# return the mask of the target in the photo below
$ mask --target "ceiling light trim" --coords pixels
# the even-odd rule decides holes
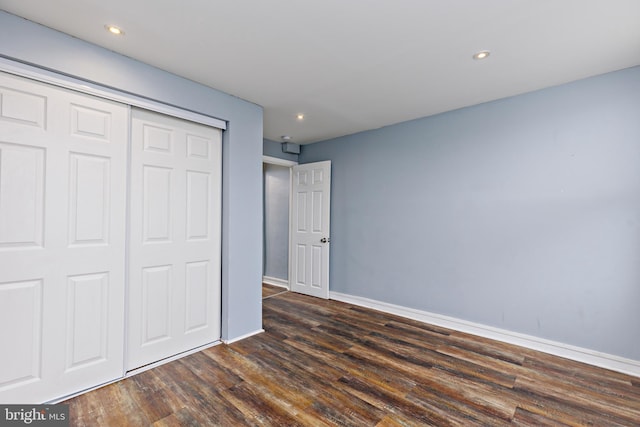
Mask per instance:
[[[120,27],[115,25],[110,24],[106,24],[104,27],[109,33],[118,36],[124,36],[125,34],[124,30]]]
[[[488,50],[482,50],[477,52],[473,55],[473,59],[476,60],[483,60],[488,58],[491,54],[492,53]]]

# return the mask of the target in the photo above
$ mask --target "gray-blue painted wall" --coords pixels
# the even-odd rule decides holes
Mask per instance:
[[[288,280],[289,234],[289,205],[290,183],[290,167],[268,164],[264,164],[264,171],[264,276],[284,280]]]
[[[266,139],[264,139],[263,144],[263,154],[266,156],[274,157],[286,160],[297,162],[299,157],[299,154],[284,153],[282,150],[282,143]]]
[[[301,163],[332,159],[332,238],[330,290],[450,316],[633,359],[640,361],[640,68],[636,67],[544,90],[305,146],[300,158]]]
[[[224,93],[176,76],[91,44],[0,11],[0,56],[31,64],[71,76],[228,121],[228,128],[223,137],[222,264],[222,339],[232,339],[261,329],[262,225],[262,108]]]

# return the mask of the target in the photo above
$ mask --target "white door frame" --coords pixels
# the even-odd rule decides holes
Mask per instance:
[[[298,162],[270,156],[263,156],[263,164],[269,164],[283,166],[289,168],[289,190],[288,225],[290,229],[292,207],[291,203],[292,189],[292,167],[299,164]],[[291,285],[289,276],[286,280],[264,276],[263,277],[263,283],[269,284],[277,286],[285,287],[289,290],[291,289]],[[290,263],[291,255],[291,236],[289,236],[288,247],[288,264]],[[288,267],[286,271],[290,271]],[[263,208],[264,206],[264,199],[263,201]],[[264,175],[263,177],[263,183],[264,181]],[[263,237],[264,235],[264,229],[263,231]]]

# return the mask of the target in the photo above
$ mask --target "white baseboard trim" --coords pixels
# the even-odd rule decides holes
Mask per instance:
[[[228,344],[226,345],[232,344],[236,342],[264,332],[266,331],[263,329],[259,329],[259,330],[248,333],[241,336],[226,340],[223,340],[223,343]]]
[[[336,292],[330,292],[330,299],[368,308],[443,327],[535,350],[634,376],[640,377],[640,361],[638,361],[545,339],[480,324],[450,317],[370,299]]]
[[[262,282],[266,284],[285,288],[285,289],[289,290],[289,284],[288,280],[272,277],[267,276],[263,276]]]

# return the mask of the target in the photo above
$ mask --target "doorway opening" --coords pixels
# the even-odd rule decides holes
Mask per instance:
[[[282,287],[292,291],[325,299],[329,299],[330,200],[331,176],[331,161],[324,161],[299,165],[295,162],[273,158],[263,157],[263,180],[264,186],[263,221],[263,283]]]
[[[289,277],[289,248],[291,173],[291,169],[297,162],[272,157],[264,156],[263,161],[263,283],[283,288],[290,290]]]

